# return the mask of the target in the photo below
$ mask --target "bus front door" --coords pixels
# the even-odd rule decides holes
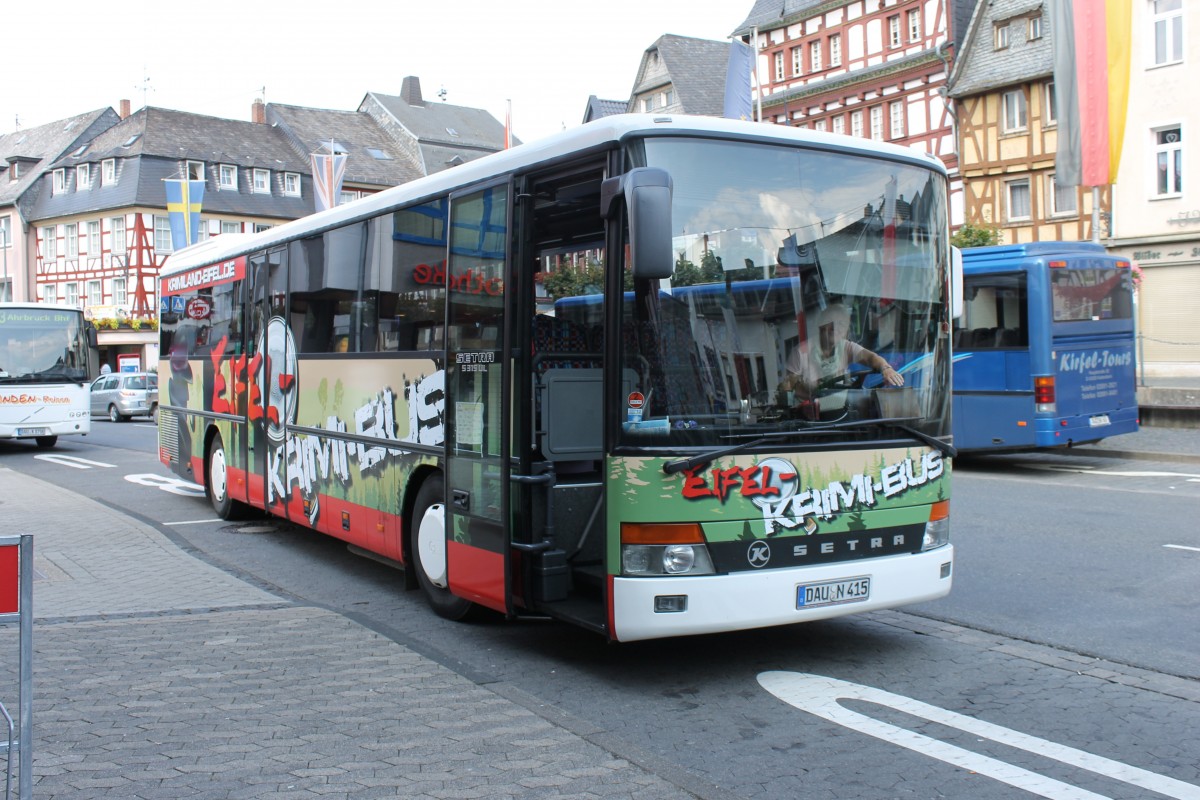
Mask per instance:
[[[252,289],[250,345],[253,349],[250,364],[252,390],[248,397],[246,440],[247,444],[248,484],[251,501],[280,516],[288,517],[287,499],[284,491],[286,458],[285,442],[286,426],[293,421],[296,407],[296,348],[286,317],[287,270],[284,250],[277,250],[251,258]]]
[[[505,312],[505,270],[508,241],[509,192],[506,184],[451,197],[449,254],[446,268],[447,316],[445,505],[446,517],[445,581],[453,594],[498,611],[508,612],[508,503],[506,463],[509,449],[511,416],[507,408],[509,362],[502,356]]]

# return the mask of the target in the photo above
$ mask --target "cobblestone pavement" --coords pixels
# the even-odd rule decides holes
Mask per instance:
[[[485,687],[339,614],[287,601],[192,557],[151,527],[52,484],[0,468],[0,507],[7,533],[35,533],[34,634],[33,793],[39,800],[103,798],[507,798],[690,798],[696,794]],[[15,625],[0,630],[0,659],[13,666],[17,647]],[[4,700],[15,711],[15,682]]]

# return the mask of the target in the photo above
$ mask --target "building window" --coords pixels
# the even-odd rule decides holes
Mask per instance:
[[[903,101],[897,101],[891,103],[889,107],[890,117],[890,138],[894,140],[903,138],[904,134],[904,105]]]
[[[284,173],[284,194],[291,196],[301,196],[301,181],[299,173]]]
[[[111,218],[111,236],[110,251],[114,254],[124,254],[126,251],[126,242],[125,219],[122,215],[122,217]]]
[[[799,46],[791,49],[792,61],[792,66],[793,76],[796,77],[801,76],[802,72],[802,56],[803,48]]]
[[[220,230],[221,234],[237,234],[242,233],[242,226],[240,222],[232,221],[221,221],[220,226]]]
[[[1055,175],[1048,175],[1048,194],[1051,200],[1051,207],[1050,212],[1052,216],[1072,216],[1077,214],[1077,191],[1075,187],[1065,186],[1060,186],[1057,182]]]
[[[77,223],[66,223],[64,227],[65,253],[67,259],[77,259],[79,255],[79,244],[78,227]]]
[[[1182,138],[1180,125],[1169,128],[1157,130],[1154,134],[1156,143],[1155,158],[1156,185],[1155,194],[1160,197],[1178,195],[1182,193]]]
[[[204,162],[194,161],[186,161],[187,180],[205,180],[205,167]],[[234,175],[234,183],[236,180],[236,172]]]
[[[219,166],[219,189],[237,189],[237,170],[236,166],[223,164]]]
[[[270,193],[270,175],[269,170],[261,169],[254,169],[252,173],[253,183],[253,191],[256,193]]]
[[[169,217],[165,216],[155,215],[153,219],[154,225],[154,245],[156,252],[163,253],[169,253],[173,252],[173,243],[171,233]]]
[[[127,287],[126,278],[123,277],[113,278],[112,285],[113,299],[113,304],[119,306],[125,306],[128,300],[127,293]]]
[[[819,119],[814,122],[814,130],[821,131],[823,132],[827,130],[827,119]]]
[[[65,169],[60,169],[53,170],[53,194],[61,194],[65,192],[66,188],[66,174]]]
[[[78,307],[79,301],[78,284],[74,282],[65,283],[65,301],[67,305]]]
[[[883,141],[883,110],[882,106],[875,106],[870,109],[870,138],[879,141]]]
[[[907,12],[907,22],[909,33],[909,42],[919,42],[922,37],[921,14],[919,9],[915,9]]]
[[[1011,222],[1031,220],[1031,207],[1030,186],[1028,178],[1006,182],[1007,205],[1008,209],[1007,220]]]
[[[1027,130],[1027,107],[1025,95],[1023,90],[1018,89],[1005,92],[1003,96],[1003,132],[1008,133]]]
[[[253,224],[253,231],[256,233],[262,232],[268,230],[274,226],[269,224],[257,223]]]
[[[89,221],[87,224],[87,252],[89,256],[96,257],[100,255],[102,249],[101,242],[101,225],[99,221]]]
[[[101,305],[103,300],[102,293],[101,281],[97,280],[91,280],[86,283],[87,299],[87,305],[92,306],[97,306]]]
[[[340,205],[352,202],[361,196],[358,191],[349,190],[345,190],[340,193],[338,205]]]
[[[663,92],[663,100],[664,106],[672,106],[675,102],[675,94],[673,89],[668,89]]]
[[[1008,23],[995,25],[994,38],[994,46],[996,50],[1006,49],[1009,45],[1010,32]]]
[[[1179,62],[1183,60],[1182,35],[1182,0],[1153,0],[1154,65],[1160,65]]]
[[[0,248],[7,249],[11,246],[11,217],[5,216],[0,219]]]
[[[57,259],[57,226],[50,226],[42,229],[42,259],[48,261],[52,261]]]
[[[1052,80],[1044,83],[1043,88],[1043,94],[1045,98],[1045,109],[1044,114],[1046,126],[1053,126],[1057,124],[1056,101],[1056,93],[1055,84]]]
[[[652,111],[654,106],[653,99],[652,95],[647,97],[643,97],[641,101],[642,111],[644,113],[648,113]]]
[[[899,14],[894,16],[888,17],[889,43],[891,47],[898,47],[902,44],[900,18]]]
[[[102,185],[107,186],[116,185],[116,180],[115,159],[106,159],[101,162],[102,170]]]
[[[839,114],[832,119],[832,132],[839,134],[845,134],[845,120],[844,115]]]
[[[840,66],[842,62],[841,45],[841,39],[840,34],[833,34],[829,40],[830,46],[829,51],[829,65],[832,67]]]
[[[57,304],[57,286],[53,284],[46,284],[42,289],[43,302],[50,304]]]
[[[782,52],[776,52],[773,57],[774,67],[774,75],[776,81],[781,81],[785,78],[784,71],[784,57]]]
[[[863,120],[862,111],[855,111],[851,113],[851,135],[857,137],[863,137]]]
[[[82,191],[91,188],[91,173],[89,164],[81,164],[76,166],[76,191]]]
[[[816,72],[822,70],[822,44],[820,40],[816,40],[811,43],[810,50],[810,63],[811,71]]]
[[[1042,17],[1040,15],[1030,17],[1028,21],[1028,40],[1031,41],[1042,38],[1043,34],[1043,24]]]

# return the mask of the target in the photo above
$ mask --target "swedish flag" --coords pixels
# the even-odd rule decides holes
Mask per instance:
[[[205,181],[173,179],[165,179],[168,216],[170,221],[173,249],[178,250],[190,244],[194,244],[198,239],[200,224],[200,212],[204,193]]]

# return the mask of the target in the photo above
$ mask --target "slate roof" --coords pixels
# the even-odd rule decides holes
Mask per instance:
[[[329,142],[333,139],[348,155],[344,180],[345,185],[365,185],[373,187],[390,187],[410,181],[423,175],[421,168],[404,149],[399,147],[372,118],[361,112],[317,109],[290,105],[269,104],[265,107],[267,124],[276,127],[288,142],[297,156],[307,160],[313,152],[327,152]]]
[[[637,95],[659,86],[672,85],[684,114],[722,116],[724,109],[724,91],[728,64],[730,43],[666,34],[645,50],[627,109],[634,112]],[[656,50],[666,74],[649,69],[652,55]]]
[[[119,122],[119,116],[110,108],[92,111],[35,127],[0,135],[0,165],[9,168],[0,174],[0,207],[20,203],[22,208],[33,199],[22,196],[32,187],[36,193],[40,177],[52,163],[66,153],[76,150],[81,142],[85,142],[101,131]],[[20,178],[16,181],[9,181],[13,161],[20,161]]]
[[[582,121],[584,123],[610,115],[626,113],[628,105],[628,101],[610,100],[601,99],[590,94]]]
[[[280,132],[267,125],[151,107],[145,107],[98,135],[82,154],[73,152],[56,160],[49,169],[67,168],[67,191],[59,194],[42,191],[30,213],[30,219],[44,219],[132,206],[166,207],[163,179],[181,177],[187,160],[205,162],[207,187],[203,202],[204,213],[290,218],[313,212],[313,198],[283,196],[277,188],[283,172],[300,173],[304,187],[311,169],[308,159],[298,156]],[[251,167],[270,169],[274,183],[272,194],[250,192]],[[218,191],[217,169],[221,163],[238,167],[238,191]],[[92,186],[80,192],[75,184],[74,167],[84,162],[94,164]],[[108,158],[116,159],[116,185],[102,186],[99,163]]]
[[[419,160],[422,174],[430,174],[504,149],[506,127],[486,110],[454,105],[442,102],[427,102],[422,99],[418,80],[413,77],[405,78],[403,94],[398,96],[369,92],[359,106],[359,111],[371,112],[377,109],[387,117],[377,122],[402,146],[409,147]],[[513,136],[513,145],[520,144],[520,140]]]
[[[961,53],[949,78],[948,92],[951,97],[963,97],[1053,76],[1053,32],[1051,18],[1045,11],[1042,0],[992,0],[978,5],[969,25]],[[1008,48],[996,50],[994,44],[994,27],[997,23],[1030,13],[1042,13],[1042,37],[1032,41],[1027,40],[1028,24],[1010,25]]]

